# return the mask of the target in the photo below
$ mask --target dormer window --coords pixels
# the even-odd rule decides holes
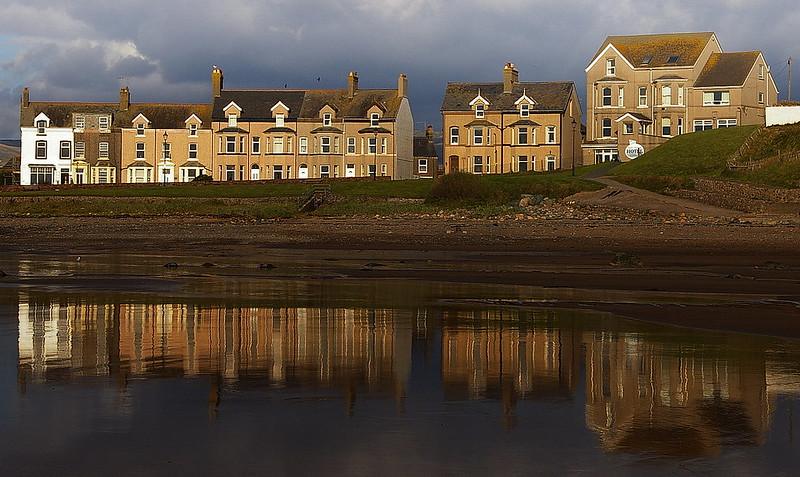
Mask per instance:
[[[189,136],[190,136],[194,137],[198,135],[198,125],[196,124],[190,124],[189,127]]]
[[[524,104],[524,103],[520,105],[520,116],[523,118],[528,118],[530,114],[530,105],[528,104]]]
[[[285,115],[281,113],[275,114],[276,126],[281,128],[285,126]]]
[[[37,132],[37,134],[43,135],[47,126],[47,122],[44,120],[40,120],[36,122]]]
[[[643,66],[648,66],[651,64],[653,57],[649,55],[643,58],[642,63]]]
[[[107,131],[109,130],[110,122],[110,117],[106,116],[99,116],[98,121],[99,129],[102,131]]]
[[[616,63],[615,59],[611,58],[610,58],[606,60],[606,72],[607,76],[616,76]]]
[[[485,118],[485,105],[481,104],[476,104],[475,109],[475,116],[477,119],[481,119]]]
[[[668,58],[667,64],[677,64],[680,58],[676,55],[673,55]]]
[[[239,127],[238,126],[238,116],[235,114],[228,114],[228,127],[233,128]]]
[[[145,125],[142,123],[141,123],[136,126],[136,135],[139,136],[144,136],[145,134]]]
[[[373,113],[371,114],[370,125],[371,127],[375,128],[379,127],[379,121],[380,117],[378,113]]]
[[[332,114],[330,113],[327,113],[323,114],[323,125],[324,127],[328,127],[332,126]]]

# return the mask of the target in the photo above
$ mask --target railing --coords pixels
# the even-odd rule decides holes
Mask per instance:
[[[305,196],[300,199],[298,206],[299,211],[304,212],[311,212],[321,207],[331,194],[331,189],[330,184],[321,180],[313,180],[309,182],[314,185]]]
[[[751,161],[743,164],[739,164],[734,162],[728,161],[728,170],[757,170],[769,164],[776,162],[800,161],[800,151],[794,151],[790,153],[780,153],[777,155],[756,161]]]

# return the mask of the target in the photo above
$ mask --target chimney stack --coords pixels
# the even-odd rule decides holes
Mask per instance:
[[[398,81],[398,97],[403,98],[407,97],[408,80],[406,74],[400,74]]]
[[[429,142],[432,142],[433,141],[434,133],[433,126],[429,124],[426,129],[426,138],[427,138]]]
[[[29,89],[30,88],[26,87],[22,89],[21,104],[24,109],[25,108],[29,107],[30,103],[30,96]]]
[[[513,63],[510,62],[505,65],[503,73],[504,82],[504,93],[512,93],[514,85],[516,85],[519,81],[519,74],[515,67]]]
[[[224,77],[223,73],[220,67],[215,64],[212,68],[211,76],[212,96],[214,98],[220,98],[223,87]]]
[[[351,71],[348,76],[348,95],[351,99],[355,96],[358,90],[358,73],[354,71]]]
[[[120,111],[127,111],[130,107],[130,91],[127,86],[120,89],[119,106]]]

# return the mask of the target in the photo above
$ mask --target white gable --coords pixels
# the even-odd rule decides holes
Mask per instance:
[[[223,108],[223,112],[227,114],[230,109],[234,108],[240,113],[242,112],[242,108],[237,105],[234,101],[231,101],[228,105]]]
[[[478,94],[468,105],[473,106],[479,103],[481,103],[485,105],[485,106],[490,104],[486,99],[481,96],[480,90]]]
[[[202,125],[202,121],[197,115],[193,113],[190,117],[186,119],[185,124],[187,124],[194,119],[194,120]]]
[[[34,124],[35,126],[37,122],[42,121],[46,121],[48,128],[50,125],[50,118],[43,113],[39,113],[34,120]]]
[[[594,59],[585,70],[587,73],[601,58],[605,58],[609,50],[613,50],[631,69],[636,69],[628,60],[613,44],[609,43],[609,45],[598,55]]]
[[[514,103],[517,107],[518,106],[524,102],[528,103],[530,105],[535,105],[536,103],[535,101],[528,96],[527,97],[526,91],[524,91],[522,96]]]
[[[280,101],[272,107],[270,111],[273,112],[277,109],[280,108],[282,108],[286,110],[287,112],[291,110],[281,101]]]
[[[141,113],[139,113],[132,121],[133,124],[135,124],[141,120],[144,120],[145,123],[149,124],[151,123],[148,118]]]

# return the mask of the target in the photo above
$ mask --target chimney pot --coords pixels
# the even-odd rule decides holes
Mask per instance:
[[[516,85],[519,81],[519,74],[514,64],[508,61],[504,67],[503,75],[504,81],[504,93],[512,93],[514,85]]]
[[[348,95],[351,99],[355,96],[358,90],[358,83],[359,79],[358,77],[358,73],[354,71],[351,71],[348,76]]]
[[[215,65],[212,68],[211,76],[212,94],[212,98],[221,98],[221,92],[224,87],[224,76],[223,72],[219,66]]]
[[[398,81],[398,97],[403,98],[407,97],[408,81],[406,74],[400,74]]]
[[[119,108],[122,111],[127,111],[130,106],[130,91],[128,87],[124,87],[120,89]]]
[[[30,96],[29,89],[28,87],[24,87],[22,91],[21,101],[22,107],[26,108],[29,107],[30,103]]]

